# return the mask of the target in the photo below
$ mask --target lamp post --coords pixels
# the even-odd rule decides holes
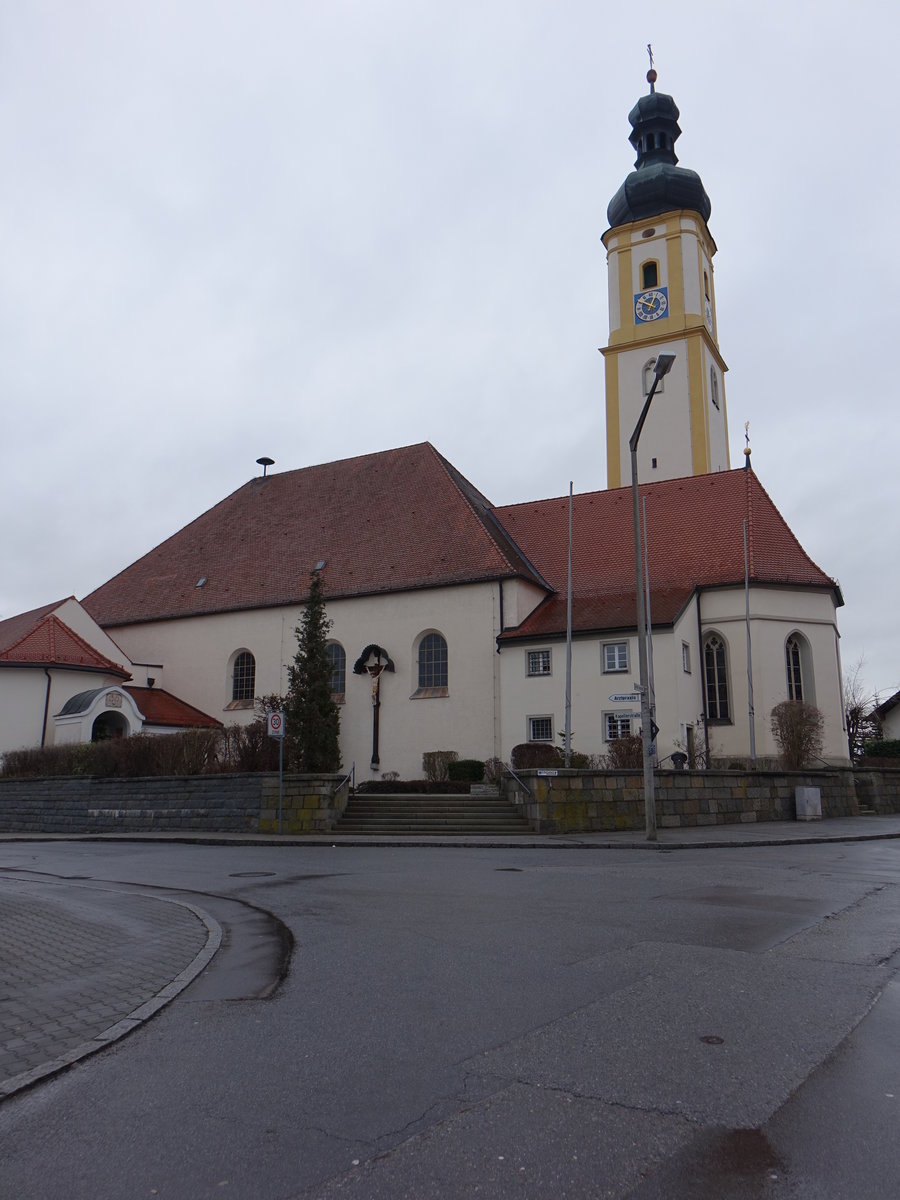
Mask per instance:
[[[652,719],[648,678],[648,658],[646,640],[644,594],[638,490],[637,446],[651,403],[661,379],[670,371],[675,359],[675,354],[659,354],[654,365],[654,378],[629,443],[631,459],[634,546],[636,586],[642,750],[645,802],[645,824],[647,841],[657,841],[655,798],[655,785],[651,751],[652,732],[651,727]]]

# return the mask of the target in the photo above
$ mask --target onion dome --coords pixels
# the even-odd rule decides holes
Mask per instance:
[[[679,166],[673,145],[682,132],[678,124],[679,110],[671,96],[655,92],[656,71],[652,69],[647,74],[650,92],[640,98],[629,114],[632,131],[629,139],[637,154],[635,169],[626,179],[610,202],[607,212],[610,228],[680,209],[696,211],[706,221],[710,216],[711,204],[698,173]]]

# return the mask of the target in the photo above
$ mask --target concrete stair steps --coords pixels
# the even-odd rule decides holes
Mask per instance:
[[[344,814],[334,832],[369,834],[413,833],[458,834],[472,833],[506,834],[531,832],[529,821],[511,804],[497,795],[437,794],[364,794],[350,797]]]

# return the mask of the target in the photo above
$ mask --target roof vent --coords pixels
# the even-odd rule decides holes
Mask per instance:
[[[323,559],[318,561],[315,565],[314,570],[319,571],[323,570],[326,564],[326,560]]]
[[[199,589],[205,586],[207,582],[207,577],[204,576],[199,578],[199,579],[195,585],[195,588]]]

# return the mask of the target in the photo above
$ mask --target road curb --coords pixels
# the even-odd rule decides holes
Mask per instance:
[[[176,904],[192,912],[207,929],[207,942],[185,969],[152,997],[104,1031],[62,1055],[45,1063],[0,1082],[0,1102],[70,1068],[86,1058],[104,1049],[132,1032],[150,1019],[186,988],[208,965],[221,945],[223,934],[221,926],[209,913],[185,901],[137,891],[136,894],[164,903]]]

